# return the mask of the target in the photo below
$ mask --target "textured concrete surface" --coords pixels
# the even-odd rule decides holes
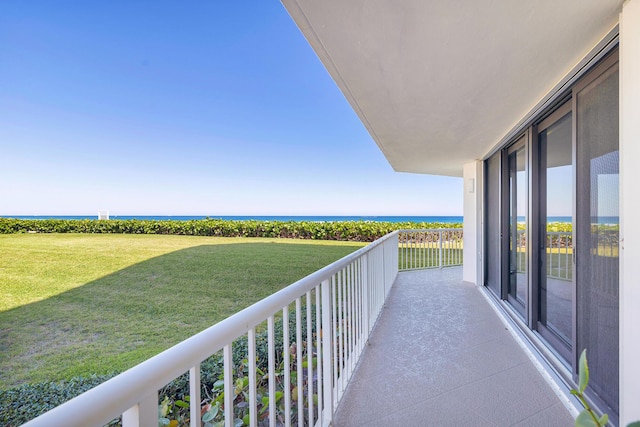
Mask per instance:
[[[462,268],[439,269],[400,273],[335,416],[333,426],[573,426],[573,419],[474,285],[462,282]]]

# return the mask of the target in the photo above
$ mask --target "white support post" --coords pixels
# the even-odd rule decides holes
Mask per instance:
[[[142,400],[137,404],[122,414],[122,423],[123,427],[157,427],[159,422],[158,411],[158,395],[157,391]]]
[[[233,427],[234,423],[233,400],[233,392],[234,386],[233,381],[232,344],[226,344],[223,349],[224,373],[224,416],[225,427]]]
[[[323,392],[324,411],[322,417],[322,422],[323,426],[328,426],[332,423],[333,409],[333,392],[332,381],[333,377],[332,368],[332,353],[334,338],[333,334],[332,307],[332,298],[330,280],[324,280],[321,285],[321,289],[322,301],[321,305],[322,309],[322,332],[321,336],[322,340],[322,362]]]
[[[257,378],[256,367],[257,363],[256,358],[256,332],[254,327],[249,329],[247,337],[248,341],[248,359],[249,381],[249,403],[250,425],[252,426],[257,425],[258,416],[257,409]]]
[[[332,406],[335,407],[338,400],[338,375],[339,371],[338,364],[338,342],[339,338],[338,327],[337,296],[337,274],[334,274],[331,278],[331,296],[332,318],[332,325],[331,330],[332,334],[333,356],[333,380],[332,391],[333,397],[332,402]]]
[[[288,305],[282,308],[283,324],[283,352],[284,374],[284,394],[285,426],[291,426],[291,386],[290,388],[291,380],[290,375],[291,365],[290,361],[289,320],[289,307]]]
[[[483,162],[479,160],[463,164],[463,177],[465,184],[464,188],[463,201],[463,280],[469,282],[477,284],[481,284],[482,280],[482,240],[483,176]]]
[[[311,290],[306,293],[306,318],[307,332],[306,337],[307,359],[307,387],[308,421],[309,425],[315,425],[314,414],[313,387],[313,348],[312,325],[312,316],[311,309],[312,305]]]
[[[190,427],[201,427],[201,389],[200,366],[199,364],[189,369],[190,402]]]
[[[317,382],[316,380],[317,394],[317,408],[319,420],[322,420],[323,414],[323,404],[322,400],[323,396],[323,378],[324,374],[323,372],[322,355],[323,351],[322,346],[322,336],[323,332],[321,315],[322,311],[321,302],[321,290],[322,284],[315,287],[315,303],[316,311],[315,315],[316,333],[316,358],[317,362],[316,369]]]
[[[640,121],[637,116],[640,109],[640,0],[626,0],[623,5],[620,20],[620,84],[619,88],[620,104],[620,199],[621,203],[620,226],[620,291],[619,295],[620,355],[620,426],[640,420],[640,407],[638,400],[640,393],[640,366],[638,355],[640,351],[640,262],[640,224],[638,220],[640,212],[640,193],[637,188],[637,184],[640,180],[640,169],[638,165],[640,158],[640,145],[637,140],[640,133]]]
[[[363,340],[366,344],[368,341],[370,329],[369,308],[370,304],[369,291],[368,268],[368,254],[363,254],[361,261],[361,271],[363,294],[363,315],[364,329],[363,327],[364,335]]]
[[[344,338],[345,334],[344,325],[344,319],[343,290],[344,270],[338,271],[337,292],[337,300],[338,308],[337,316],[338,330],[338,335],[337,339],[338,343],[338,355],[335,357],[338,359],[339,373],[339,383],[337,387],[338,391],[338,398],[340,398],[346,386],[344,380],[344,373],[345,369],[344,356],[345,352],[344,345]]]
[[[349,266],[349,281],[348,285],[349,307],[349,319],[348,330],[349,342],[348,346],[349,350],[349,364],[348,377],[350,379],[355,368],[355,308],[354,281],[355,276],[353,262]]]
[[[443,231],[439,229],[438,246],[439,251],[438,262],[438,267],[441,268],[443,267]]]
[[[356,338],[357,345],[358,357],[359,359],[361,352],[363,348],[362,346],[363,342],[362,337],[362,292],[361,263],[361,259],[358,259],[355,264],[356,268],[356,276],[355,280],[356,286]]]
[[[302,343],[302,311],[301,298],[296,298],[295,304],[296,310],[296,361],[297,383],[297,402],[298,424],[300,426],[304,425],[304,414],[303,371],[303,364],[302,360],[303,356],[302,351],[303,344]]]
[[[276,388],[275,355],[275,335],[274,331],[275,321],[274,316],[269,316],[267,321],[268,329],[268,379],[269,407],[269,427],[275,427],[276,423]]]

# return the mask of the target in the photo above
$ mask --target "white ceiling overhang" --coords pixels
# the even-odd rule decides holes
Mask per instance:
[[[461,176],[463,164],[481,158],[497,143],[606,36],[617,23],[623,0],[499,0],[491,1],[405,0],[281,0],[393,168],[398,171],[455,176]]]

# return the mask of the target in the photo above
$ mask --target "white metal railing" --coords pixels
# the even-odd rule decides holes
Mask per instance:
[[[190,426],[199,427],[223,420],[225,426],[239,425],[238,418],[246,418],[253,427],[268,420],[269,425],[307,425],[328,426],[398,272],[398,234],[397,230],[287,287],[167,350],[25,424],[30,427],[50,426],[102,426],[121,416],[123,427],[159,427],[159,390],[173,380],[188,372],[190,396]],[[201,400],[201,362],[221,351],[224,364],[223,384],[218,384],[217,398],[212,390],[205,390],[208,399]],[[256,337],[266,330],[268,344],[267,371],[263,373],[256,358]],[[242,367],[234,366],[233,342],[240,338],[246,339],[248,351]],[[211,411],[203,422],[201,402],[211,408],[216,401],[220,411],[214,418]],[[275,331],[278,322],[282,322],[282,331]]]
[[[463,229],[421,229],[419,230],[401,230],[398,237],[399,241],[399,270],[407,270],[442,267],[447,266],[463,265]]]
[[[572,260],[573,251],[572,232],[546,232],[546,255],[547,277],[563,280],[572,280],[573,261]]]
[[[548,278],[563,280],[572,280],[573,260],[572,262],[573,249],[572,232],[547,232],[544,246],[546,259],[546,273]],[[526,230],[517,230],[516,249],[516,271],[519,273],[526,273],[527,263],[527,251]]]
[[[509,242],[512,247],[515,243],[515,257],[516,273],[526,273],[527,265],[527,251],[526,230],[522,229],[519,229],[515,232],[517,233],[515,242],[511,241]]]

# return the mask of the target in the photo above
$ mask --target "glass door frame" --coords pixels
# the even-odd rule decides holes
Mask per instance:
[[[572,245],[575,249],[576,187],[576,151],[575,116],[573,112],[573,99],[563,101],[554,111],[536,125],[534,127],[534,152],[532,168],[533,197],[531,202],[534,206],[531,224],[532,234],[532,247],[537,249],[531,251],[533,260],[532,281],[531,316],[531,329],[536,330],[549,344],[551,349],[557,352],[568,366],[573,368],[575,353],[575,345],[577,336],[576,321],[577,306],[576,293],[575,252],[573,252],[570,260],[573,272],[571,283],[571,342],[569,346],[542,322],[541,317],[542,280],[546,278],[542,270],[546,268],[546,239],[547,235],[546,224],[541,222],[547,218],[542,212],[546,212],[547,199],[545,174],[540,173],[546,166],[547,159],[543,157],[542,148],[539,137],[540,133],[557,123],[568,114],[572,114],[571,134],[572,194]]]
[[[525,323],[529,324],[530,314],[529,302],[531,293],[529,274],[531,270],[529,217],[531,217],[531,205],[530,201],[531,187],[530,166],[531,152],[531,132],[528,128],[524,133],[514,139],[514,142],[502,150],[501,163],[502,163],[501,186],[501,271],[502,275],[501,282],[501,299],[509,303],[510,307],[517,313]],[[511,272],[511,246],[512,242],[511,225],[512,219],[510,214],[513,206],[512,194],[510,182],[509,157],[519,150],[524,150],[525,175],[526,179],[524,200],[526,201],[525,218],[526,227],[524,232],[525,246],[525,273],[526,283],[524,291],[525,295],[524,305],[510,294],[510,283],[512,274],[517,274],[517,267],[515,272]],[[515,213],[517,224],[517,209]]]

